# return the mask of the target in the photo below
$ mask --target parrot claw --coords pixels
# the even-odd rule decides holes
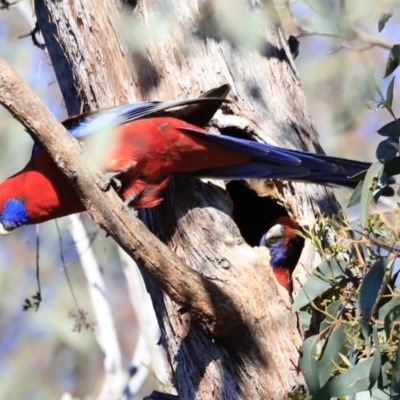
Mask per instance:
[[[105,174],[105,181],[102,187],[102,190],[105,191],[109,190],[112,184],[114,184],[114,187],[117,192],[121,190],[122,184],[121,180],[117,178],[119,176],[126,173],[137,165],[137,163],[136,162],[132,162],[127,166],[117,171],[110,171],[106,173]]]
[[[138,194],[135,192],[133,193],[126,198],[125,199],[124,201],[125,205],[129,207],[129,204],[133,202],[138,198]]]
[[[121,181],[116,177],[122,173],[120,172],[107,172],[105,175],[105,181],[102,187],[103,192],[104,191],[108,191],[110,188],[113,183],[117,192],[121,189],[122,185]]]

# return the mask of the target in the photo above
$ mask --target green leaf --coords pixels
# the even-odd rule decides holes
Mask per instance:
[[[379,382],[379,387],[384,388],[385,392],[390,392],[390,389],[391,377],[393,366],[391,361],[386,360],[381,367],[381,376]],[[388,372],[390,373],[390,377],[388,376]]]
[[[313,398],[315,400],[325,400],[334,397],[349,395],[368,390],[372,386],[370,382],[370,372],[374,359],[371,357],[359,363],[352,368],[341,374],[329,381],[321,389]]]
[[[389,108],[393,107],[392,106],[393,100],[393,93],[394,87],[395,77],[393,77],[389,85],[388,85],[386,97],[386,103]],[[399,57],[400,55],[400,48],[399,50]],[[400,61],[400,58],[399,59]]]
[[[395,157],[387,162],[384,167],[384,170],[388,177],[389,176],[394,176],[400,174],[400,157]]]
[[[371,268],[363,280],[360,291],[358,302],[358,309],[362,316],[365,321],[369,321],[372,311],[377,299],[377,297],[381,288],[386,269],[388,263],[388,259],[381,259],[376,262]]]
[[[305,330],[309,330],[312,316],[309,312],[305,311],[299,311],[300,321],[302,325]]]
[[[368,170],[364,181],[361,193],[361,225],[365,226],[368,220],[370,204],[374,194],[374,192],[382,175],[384,166],[381,162],[374,162]]]
[[[389,337],[392,327],[394,322],[398,322],[400,319],[400,305],[396,306],[391,310],[389,312],[386,316],[384,320],[384,328],[387,335]]]
[[[398,152],[398,141],[397,141],[392,137],[388,137],[388,138],[380,142],[377,148],[376,153],[376,157],[380,162],[384,164],[395,157]]]
[[[384,321],[384,327],[387,337],[389,337],[391,330],[393,322],[400,321],[400,299],[395,297],[381,307],[378,311],[378,320]]]
[[[320,326],[320,334],[321,340],[324,336],[324,332],[326,328],[330,325],[335,322],[335,317],[336,319],[338,314],[341,304],[342,306],[342,302],[341,300],[337,300],[329,305],[326,310],[326,312],[328,315],[323,321]]]
[[[399,399],[400,397],[400,340],[397,345],[396,358],[393,365],[391,384],[390,390],[390,394],[392,399]]]
[[[333,371],[334,364],[338,364],[342,361],[339,353],[347,354],[349,349],[348,338],[345,331],[343,324],[331,334],[325,343],[322,354],[320,358],[317,362],[317,367],[319,378],[321,388],[328,380]]]
[[[378,29],[380,33],[384,28],[386,24],[393,15],[394,14],[388,13],[384,13],[379,16],[378,25]]]
[[[330,260],[322,262],[313,272],[305,284],[296,298],[292,307],[292,311],[295,312],[308,304],[317,297],[342,280],[346,268],[346,264],[343,260],[338,262],[335,258]]]
[[[371,325],[364,319],[362,319],[359,324],[358,327],[360,330],[364,338],[366,345],[370,345],[370,339],[371,329]]]
[[[388,77],[391,73],[393,73],[398,66],[400,62],[400,45],[394,45],[391,50],[387,61],[384,78]]]
[[[377,131],[378,134],[382,136],[392,137],[395,138],[399,138],[400,136],[400,119],[397,119],[385,125]]]
[[[390,315],[393,315],[394,309],[395,311],[398,306],[400,310],[400,298],[394,297],[390,300],[390,301],[383,305],[378,311],[378,320],[383,321]],[[391,316],[391,321],[397,320],[398,317],[400,317],[400,312],[396,313],[395,312],[396,315],[394,320]]]
[[[360,203],[361,199],[361,193],[363,185],[363,181],[360,181],[357,185],[353,192],[351,196],[347,207],[349,208],[354,206]]]
[[[381,369],[381,355],[379,343],[378,330],[376,326],[374,326],[373,330],[373,334],[375,349],[373,359],[373,361],[370,372],[370,384],[372,388],[375,384],[379,376]]]
[[[302,345],[301,350],[302,355],[299,361],[299,365],[307,385],[307,387],[311,394],[316,393],[320,388],[317,368],[316,357],[316,347],[319,340],[318,334],[308,338],[304,341]]]

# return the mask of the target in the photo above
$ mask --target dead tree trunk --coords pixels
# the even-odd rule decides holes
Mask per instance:
[[[138,0],[127,17],[132,25],[132,32],[145,31],[147,36],[137,36],[133,41],[133,49],[129,50],[121,40],[118,31],[119,12],[112,1],[93,1],[55,2],[48,0],[36,0],[36,13],[69,113],[100,108],[142,99],[164,100],[194,97],[215,86],[229,82],[233,89],[230,97],[233,101],[211,122],[216,129],[234,128],[240,134],[283,146],[320,151],[316,132],[309,115],[297,72],[271,2],[236,1],[233,13],[223,7],[228,1],[172,0],[162,5],[160,0]],[[296,368],[301,337],[295,318],[291,313],[289,296],[277,283],[268,264],[268,251],[245,242],[232,216],[232,204],[244,198],[247,187],[244,183],[227,191],[215,184],[180,178],[175,180],[165,195],[165,200],[157,209],[145,212],[141,216],[151,231],[172,249],[189,266],[200,273],[202,284],[219,320],[208,327],[206,318],[195,318],[162,291],[170,292],[166,285],[157,286],[143,264],[146,283],[151,293],[163,335],[162,342],[166,349],[173,374],[173,380],[181,399],[281,399],[303,381]],[[259,195],[270,199],[263,207],[250,202],[245,208],[256,210],[253,223],[260,229],[260,222],[266,226],[277,217],[273,203],[278,204],[301,223],[309,223],[316,214],[337,212],[338,206],[330,190],[316,185],[257,182],[247,183]],[[304,281],[315,264],[314,249],[306,245],[295,276],[295,290]],[[243,25],[259,40],[240,44],[229,35],[229,23],[237,28]],[[181,290],[181,281],[171,283],[177,293]],[[163,12],[166,16],[164,20],[157,19]]]

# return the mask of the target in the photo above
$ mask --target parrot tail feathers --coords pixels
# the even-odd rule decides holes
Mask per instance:
[[[343,186],[351,188],[355,188],[371,165],[370,163],[328,156],[324,154],[315,153],[299,150],[286,149],[250,140],[210,133],[192,128],[183,127],[179,129],[186,133],[212,142],[222,147],[251,157],[251,161],[244,164],[235,164],[228,166],[201,170],[196,175],[200,177],[223,179],[244,179],[259,178],[288,180],[313,183],[330,186]],[[388,186],[383,190],[383,195],[389,196],[393,195],[393,189]],[[388,185],[395,184],[394,178],[389,178]]]

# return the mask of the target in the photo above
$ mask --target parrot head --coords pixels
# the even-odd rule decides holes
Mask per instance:
[[[273,268],[282,267],[287,267],[293,270],[299,258],[303,244],[303,239],[294,232],[294,230],[301,230],[299,224],[288,217],[280,217],[276,222],[262,237],[260,244],[269,248],[271,256],[271,265]]]
[[[23,225],[40,223],[67,215],[84,211],[86,211],[78,196],[64,176],[47,153],[43,149],[39,149],[32,157],[23,170],[3,181],[0,185],[0,234],[4,235]]]
[[[270,252],[270,264],[279,283],[283,286],[290,292],[292,291],[292,284],[291,275],[297,264],[304,244],[304,239],[296,234],[293,230],[301,230],[299,224],[288,217],[280,217],[276,222],[263,236],[260,242],[260,246],[265,246],[269,248]]]

